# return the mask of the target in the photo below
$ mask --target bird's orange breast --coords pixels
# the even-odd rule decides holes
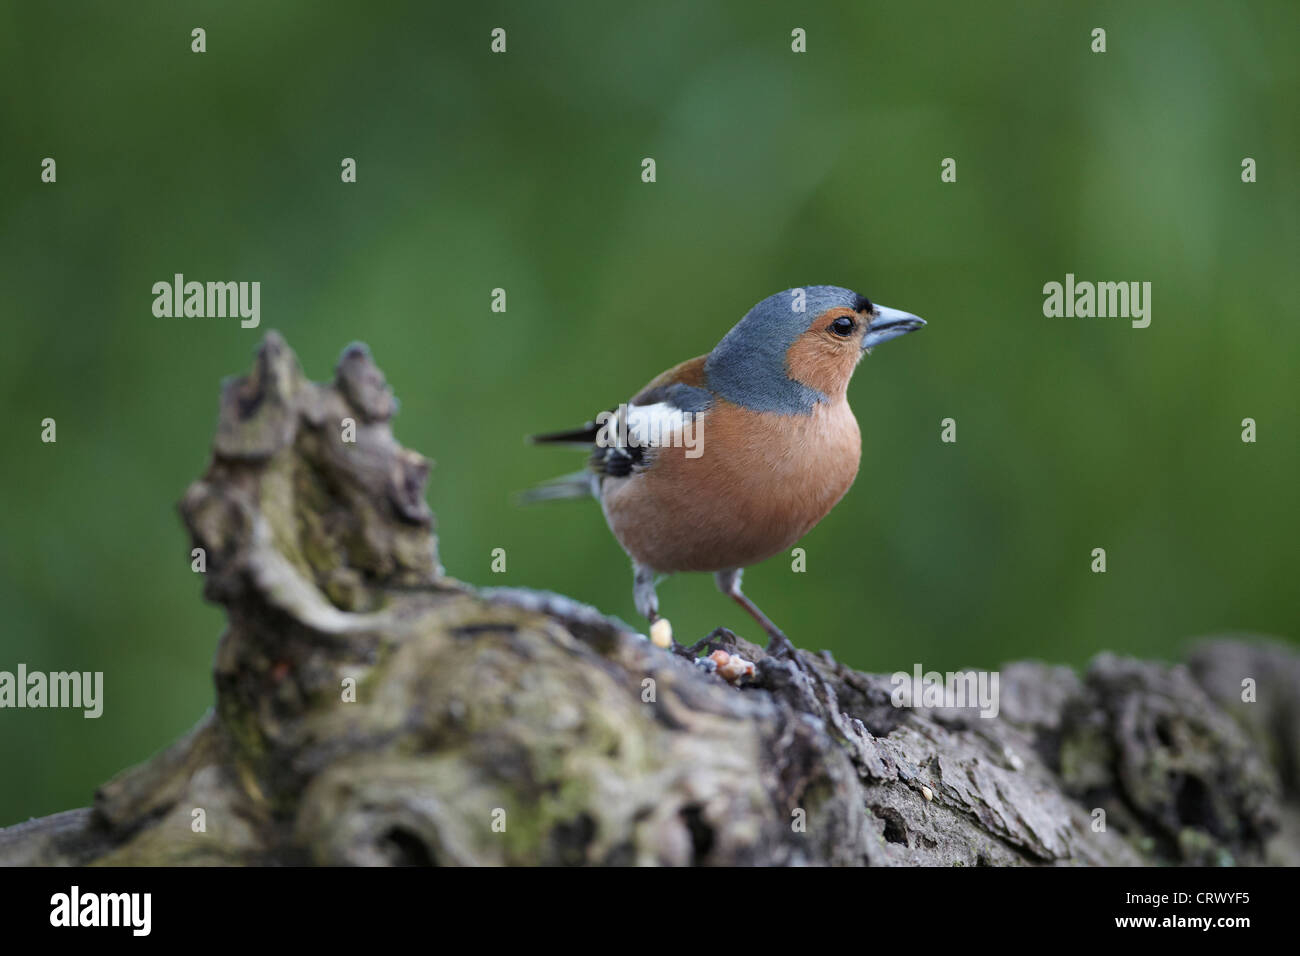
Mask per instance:
[[[601,493],[602,506],[611,530],[633,559],[660,572],[721,570],[748,566],[789,548],[821,520],[851,487],[860,462],[860,432],[848,403],[842,399],[816,405],[809,416],[757,412],[720,400],[702,417],[700,457],[688,458],[685,447],[654,448],[652,466],[624,478],[605,479]]]

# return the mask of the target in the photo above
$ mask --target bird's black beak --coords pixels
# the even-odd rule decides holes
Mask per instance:
[[[894,309],[877,305],[874,316],[862,341],[862,347],[865,351],[876,345],[916,330],[927,324],[924,320],[914,315]]]

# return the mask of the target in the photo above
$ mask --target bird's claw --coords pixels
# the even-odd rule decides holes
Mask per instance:
[[[768,629],[769,640],[766,650],[767,656],[782,658],[794,658],[796,649],[791,641],[780,631],[776,629]]]

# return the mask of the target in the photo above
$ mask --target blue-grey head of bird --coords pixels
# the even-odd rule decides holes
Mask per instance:
[[[875,346],[920,328],[927,323],[915,315],[872,303],[867,297],[846,288],[831,286],[812,286],[781,291],[760,301],[727,334],[706,359],[705,374],[710,389],[730,402],[757,411],[807,415],[818,404],[843,398],[857,362]]]

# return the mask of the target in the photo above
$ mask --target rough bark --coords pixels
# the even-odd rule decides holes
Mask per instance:
[[[185,524],[207,557],[206,592],[229,616],[215,660],[216,705],[183,740],[99,788],[93,806],[0,830],[0,864],[737,864],[950,865],[1300,862],[1296,806],[1300,774],[1300,656],[1278,642],[1220,641],[1198,646],[1185,666],[1101,656],[1080,676],[1068,668],[1023,661],[1001,669],[1001,714],[986,719],[969,709],[894,707],[889,677],[851,671],[822,653],[776,658],[723,629],[691,648],[660,649],[619,621],[559,595],[516,589],[472,589],[442,573],[424,489],[430,463],[393,440],[394,397],[363,346],[348,347],[329,386],[307,382],[285,341],[273,333],[263,343],[251,375],[225,384],[212,462],[179,505]],[[731,683],[695,658],[718,648],[758,663],[754,675]],[[1258,682],[1259,703],[1241,702],[1243,678]],[[355,444],[342,439],[345,418],[356,423]],[[206,828],[195,833],[195,811],[202,809]]]

